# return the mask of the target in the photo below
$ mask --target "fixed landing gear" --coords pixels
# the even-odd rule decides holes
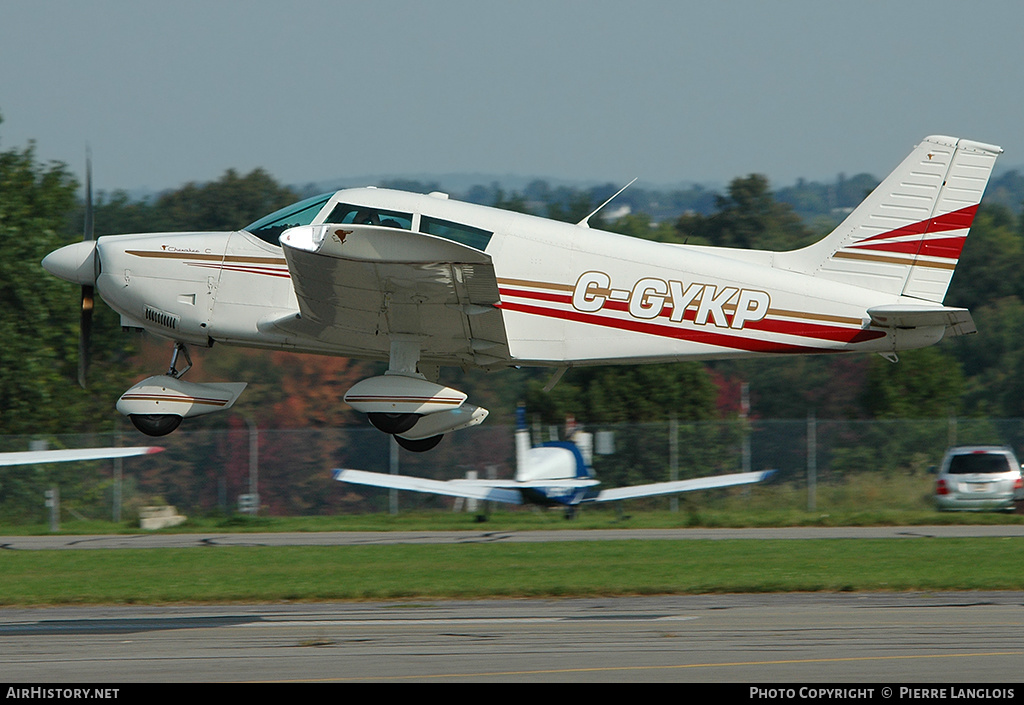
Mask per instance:
[[[417,414],[411,413],[385,413],[376,412],[367,414],[368,419],[373,426],[384,433],[391,434],[398,434],[403,433],[412,429],[421,417]]]
[[[174,414],[130,414],[129,418],[134,426],[141,432],[149,436],[157,437],[166,435],[177,429],[184,417]]]
[[[408,439],[396,435],[395,439],[399,446],[407,450],[414,452],[425,452],[432,449],[438,445],[443,438],[443,433],[426,438],[420,439]]]
[[[402,448],[415,452],[424,452],[437,446],[445,433],[481,423],[487,414],[487,410],[465,403],[466,395],[462,392],[428,380],[419,369],[421,341],[417,336],[396,336],[390,343],[389,367],[386,374],[360,381],[346,392],[344,399],[353,408],[366,414],[369,421],[375,428],[394,437]],[[435,367],[431,376],[435,377],[437,371]]]
[[[176,430],[184,418],[223,411],[231,407],[245,388],[246,383],[191,383],[179,379],[193,366],[187,349],[183,343],[176,341],[167,374],[150,377],[135,385],[123,394],[117,402],[117,411],[128,417],[139,431],[150,436],[164,436]],[[184,369],[178,370],[179,358],[185,359]]]
[[[164,436],[176,430],[184,418],[178,414],[163,414],[153,413],[151,414],[129,414],[129,418],[134,426],[141,432],[149,436],[156,437]],[[173,351],[169,367],[166,376],[172,379],[180,379],[193,365],[186,346],[180,342],[176,342]],[[177,364],[180,355],[184,357],[186,365],[181,371],[177,370]]]
[[[443,438],[443,433],[423,438],[403,438],[400,434],[408,432],[413,429],[423,416],[414,413],[396,414],[375,412],[367,414],[368,419],[373,426],[384,433],[392,435],[400,447],[413,452],[425,452],[434,448]]]

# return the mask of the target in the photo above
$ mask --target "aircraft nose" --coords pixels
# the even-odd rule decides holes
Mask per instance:
[[[95,285],[95,261],[96,241],[88,240],[65,246],[48,254],[42,261],[42,267],[52,275],[70,282],[82,285]]]

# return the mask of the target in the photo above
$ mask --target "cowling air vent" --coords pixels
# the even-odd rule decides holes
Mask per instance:
[[[162,326],[172,329],[179,328],[180,316],[166,312],[148,305],[145,308],[145,316],[146,320],[150,321]]]

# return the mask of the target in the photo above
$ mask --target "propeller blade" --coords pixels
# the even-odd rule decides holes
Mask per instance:
[[[82,285],[80,320],[80,330],[78,352],[78,381],[81,388],[86,388],[86,381],[89,364],[89,353],[91,334],[91,324],[94,305],[94,285]],[[94,241],[94,226],[93,205],[91,181],[91,151],[87,146],[85,184],[85,217],[83,241]]]
[[[86,388],[86,381],[90,358],[89,352],[90,346],[92,312],[94,304],[94,286],[83,286],[80,319],[80,330],[78,354],[78,381],[81,388]]]
[[[85,184],[85,214],[84,235],[83,240],[90,241],[94,239],[94,227],[93,204],[91,181],[91,151],[87,146]]]

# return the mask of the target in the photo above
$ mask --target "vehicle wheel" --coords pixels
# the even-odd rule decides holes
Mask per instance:
[[[163,436],[168,434],[175,430],[180,424],[183,417],[173,414],[131,414],[129,417],[135,427],[141,432],[150,436]]]
[[[419,420],[420,416],[415,414],[368,413],[367,415],[370,422],[373,426],[384,433],[393,434],[399,434],[410,430]]]
[[[414,452],[424,452],[433,449],[443,439],[443,434],[439,434],[428,438],[414,440],[410,439],[406,439],[396,435],[395,439],[399,445],[407,450]]]

